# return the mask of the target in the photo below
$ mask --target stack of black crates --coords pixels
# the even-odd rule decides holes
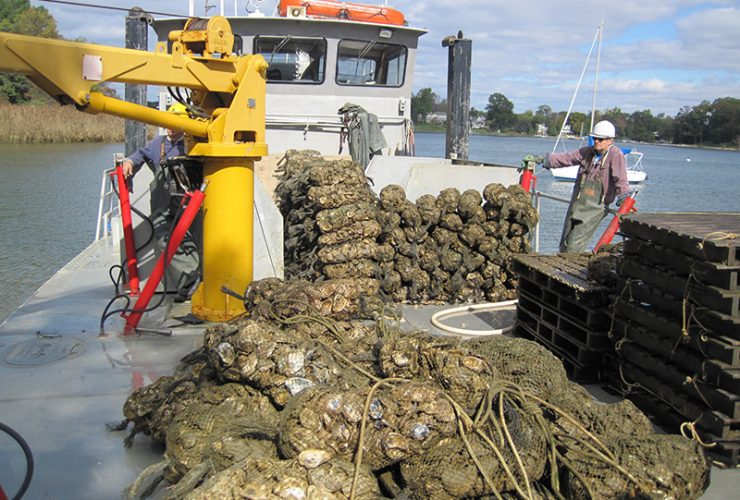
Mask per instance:
[[[515,255],[513,269],[518,275],[518,301],[515,325],[515,335],[533,340],[543,345],[561,359],[570,377],[580,382],[595,382],[600,380],[604,354],[611,349],[608,333],[610,324],[608,309],[610,302],[610,289],[588,279],[588,263],[590,258],[588,254],[562,254],[558,255]]]
[[[642,409],[672,430],[681,430],[711,446],[706,450],[713,459],[736,467],[740,453],[740,213],[647,213],[630,215],[621,222],[621,231],[625,238],[623,254],[617,265],[618,278],[610,331],[613,349],[605,364],[605,375],[608,382],[631,399]]]

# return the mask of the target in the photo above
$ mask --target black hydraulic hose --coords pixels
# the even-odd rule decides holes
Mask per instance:
[[[27,465],[26,470],[26,474],[19,490],[12,498],[12,500],[20,500],[25,493],[29,486],[33,475],[34,467],[33,455],[30,448],[25,440],[14,430],[0,421],[0,429],[11,437],[19,444],[23,451],[25,456]]]
[[[192,115],[196,117],[204,118],[208,118],[211,116],[207,113],[206,113],[201,109],[197,107],[193,104],[189,102],[189,97],[184,98],[180,92],[180,87],[175,87],[174,91],[172,87],[167,87],[168,92],[173,100],[183,105],[188,111]],[[223,106],[223,99],[217,95],[217,96]]]
[[[100,334],[105,335],[104,325],[106,320],[113,315],[119,313],[145,313],[154,310],[162,305],[168,292],[167,287],[166,269],[168,265],[166,257],[168,253],[170,240],[175,227],[181,216],[184,211],[184,203],[181,203],[171,224],[169,230],[169,235],[166,240],[165,247],[163,253],[164,257],[162,278],[163,290],[160,295],[159,301],[155,304],[143,309],[129,308],[130,298],[127,294],[120,294],[113,297],[106,306],[101,317],[100,326]],[[108,311],[111,305],[120,298],[126,298],[127,302],[125,307]]]
[[[124,275],[123,266],[119,264],[114,264],[109,269],[109,276],[114,286],[116,295],[120,294],[120,284]],[[113,272],[118,269],[118,275],[114,279]]]

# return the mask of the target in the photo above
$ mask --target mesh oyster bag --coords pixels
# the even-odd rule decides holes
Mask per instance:
[[[411,381],[391,386],[381,385],[371,397],[367,412],[363,409],[369,393],[369,388],[344,391],[329,387],[316,387],[305,391],[289,403],[281,414],[279,438],[279,449],[282,455],[289,458],[309,449],[321,449],[340,457],[352,459],[357,453],[364,421],[364,433],[362,437],[363,455],[362,463],[366,463],[373,469],[379,469],[419,453],[441,438],[454,435],[456,431],[456,419],[452,404],[445,397],[443,392],[430,383]]]
[[[584,429],[606,443],[625,436],[633,436],[637,439],[653,434],[653,425],[645,414],[630,401],[626,399],[618,402],[609,404],[596,401],[586,389],[573,382],[568,382],[566,390],[551,394],[545,398],[568,417],[558,414],[552,416],[553,432],[558,434],[584,437]]]
[[[218,498],[242,498],[269,499],[273,498],[318,499],[349,498],[352,492],[354,466],[351,462],[332,456],[327,452],[320,450],[305,450],[293,460],[280,460],[257,457],[249,457],[210,478],[187,496],[188,500],[202,500]],[[362,467],[354,491],[354,496],[357,500],[382,498],[377,481],[367,467]]]
[[[220,442],[224,445],[224,439],[241,437],[251,433],[276,434],[277,411],[266,397],[256,390],[244,385],[230,383],[225,385],[201,387],[194,396],[194,402],[173,418],[167,430],[165,459],[170,463],[165,471],[165,479],[174,483],[196,466],[204,462],[206,455],[218,451],[223,451],[222,447],[213,448],[214,443]],[[249,453],[257,451],[263,454],[275,449],[274,444],[269,441],[246,441],[241,444],[242,452]],[[231,452],[238,449],[232,444]],[[224,452],[219,454],[222,459],[226,456]]]
[[[274,278],[252,282],[246,293],[245,306],[252,317],[271,319],[293,316],[297,314],[311,314],[324,317],[329,316],[338,320],[373,318],[383,310],[384,303],[379,293],[380,281],[373,278],[344,278],[315,282],[303,280],[293,280],[282,282]]]
[[[378,232],[377,224],[373,225],[376,208],[376,198],[360,165],[346,159],[328,159],[311,152],[288,151],[280,167],[279,183],[276,189],[276,196],[284,223],[284,241],[285,273],[287,277],[316,279],[322,276],[322,262],[334,264],[360,257],[348,253],[351,249],[331,249],[323,252],[323,261],[317,260],[317,251],[327,246],[337,246],[359,239],[369,239],[373,244]],[[369,254],[365,244],[365,258],[375,254],[375,249]]]
[[[396,334],[382,340],[378,355],[380,369],[385,377],[427,380],[432,381],[447,392],[452,399],[463,407],[468,414],[472,414],[478,407],[483,396],[490,388],[488,380],[494,377],[495,371],[485,358],[471,353],[464,342],[455,339],[434,337],[427,335],[404,335]]]
[[[535,421],[534,417],[521,408],[509,402],[505,402],[503,408],[503,418],[500,425],[505,425],[510,440],[505,438],[501,427],[494,427],[489,423],[478,426],[476,432],[470,432],[464,441],[458,436],[443,439],[431,448],[402,462],[401,471],[415,498],[462,498],[492,495],[496,492],[515,491],[527,492],[527,484],[540,480],[544,473],[547,459],[545,438]]]
[[[464,345],[473,353],[484,358],[494,369],[498,377],[515,383],[525,390],[539,396],[548,397],[561,392],[569,387],[567,375],[562,362],[543,346],[530,340],[499,335],[483,339],[470,340]]]
[[[403,187],[396,185],[385,186],[379,193],[380,211],[378,217],[382,230],[378,241],[392,245],[396,252],[393,270],[384,269],[382,290],[395,301],[414,303],[465,302],[484,300],[498,301],[515,298],[517,281],[510,269],[512,254],[530,251],[528,235],[537,219],[537,215],[527,194],[517,186],[506,187],[492,184],[483,191],[488,194],[484,205],[484,196],[478,191],[470,189],[461,193],[455,188],[443,189],[437,197],[426,194],[413,203],[406,199]]]
[[[357,377],[341,363],[326,345],[334,340],[322,325],[312,331],[307,325],[301,328],[281,329],[277,324],[264,321],[250,320],[241,328],[227,331],[211,330],[206,333],[205,346],[212,364],[223,380],[251,385],[264,393],[277,407],[282,408],[294,396],[313,385],[335,385],[339,387],[356,383]]]
[[[567,453],[570,465],[566,483],[567,497],[575,499],[609,498],[661,498],[692,499],[700,497],[708,485],[709,465],[703,451],[698,443],[678,435],[654,434],[647,436],[626,436],[609,443],[608,447],[620,468],[595,458],[584,450],[571,450]]]
[[[133,423],[132,429],[125,441],[126,446],[131,445],[136,434],[141,433],[148,435],[157,442],[164,443],[166,439],[166,430],[174,415],[182,411],[195,400],[195,393],[200,385],[212,385],[217,377],[208,362],[205,350],[200,349],[184,357],[176,368],[174,374],[161,377],[151,384],[135,390],[126,400],[123,407],[125,422]]]
[[[393,302],[420,303],[461,303],[484,300],[497,301],[515,298],[517,281],[510,267],[512,254],[530,252],[529,235],[537,221],[537,212],[532,206],[530,197],[521,187],[490,184],[481,192],[471,189],[461,192],[455,188],[443,189],[437,196],[423,195],[415,202],[408,200],[404,188],[398,185],[387,185],[375,196],[361,166],[346,160],[329,160],[310,153],[291,151],[287,155],[277,192],[285,223],[285,273],[289,278],[331,279],[374,278],[380,280],[382,295]]]

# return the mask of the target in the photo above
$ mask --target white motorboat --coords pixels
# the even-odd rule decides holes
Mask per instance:
[[[627,176],[630,184],[639,184],[647,181],[647,175],[642,166],[643,153],[635,151],[625,150],[625,157],[627,160]],[[556,181],[567,182],[575,182],[578,172],[579,167],[576,165],[549,170]]]

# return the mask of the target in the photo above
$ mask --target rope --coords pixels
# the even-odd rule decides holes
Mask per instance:
[[[613,334],[616,317],[616,306],[623,298],[625,292],[629,289],[629,301],[634,301],[631,290],[631,286],[632,280],[628,278],[625,280],[625,284],[620,293],[613,302],[611,306],[611,314],[610,327],[607,333],[608,338],[613,338]]]
[[[705,448],[709,448],[714,446],[718,443],[705,443],[696,429],[696,424],[700,421],[703,416],[703,414],[692,422],[685,422],[680,425],[680,431],[683,436],[689,439],[692,439]],[[638,387],[669,406],[678,414],[681,415],[682,413],[676,406],[659,395],[647,387],[636,384],[631,384]],[[704,401],[707,406],[710,406],[697,387],[696,388],[699,395]],[[684,384],[688,383],[691,379],[687,378],[688,380],[684,381]],[[620,365],[620,376],[622,375],[621,370],[621,362]]]
[[[628,394],[635,388],[642,388],[641,384],[637,383],[631,383],[627,381],[624,375],[623,370],[623,365],[620,359],[619,366],[619,371],[620,379],[622,383],[626,388],[626,394]]]
[[[734,239],[738,238],[737,234],[731,232],[717,231],[706,234],[698,245],[699,249],[700,249],[705,260],[709,260],[706,255],[705,250],[705,242],[715,242]]]
[[[495,488],[491,479],[480,462],[467,437],[466,431],[463,422],[469,423],[469,428],[472,427],[472,423],[466,413],[460,407],[453,403],[453,407],[457,418],[458,431],[468,453],[482,476],[487,487],[493,492],[497,499],[502,500],[501,496]],[[447,395],[448,400],[454,403],[454,400]]]
[[[707,400],[697,385],[697,381],[698,375],[694,374],[696,375],[686,377],[683,383],[685,385],[691,384],[699,396],[708,408],[712,408],[712,406]]]
[[[524,498],[532,498],[528,478],[516,447],[511,438],[503,413],[503,397],[506,389],[510,387],[509,382],[502,380],[491,381],[490,388],[484,396],[478,410],[473,423],[476,432],[489,446],[493,451],[517,492]],[[509,468],[503,455],[500,450],[490,438],[490,437],[483,433],[481,428],[485,422],[490,422],[499,433],[500,441],[504,444],[503,436],[497,425],[500,424],[519,467],[524,477],[529,495],[526,495],[522,489],[517,483],[517,479]],[[499,410],[500,423],[493,418],[493,414],[491,408],[496,395],[499,396]]]
[[[689,303],[690,297],[690,289],[692,280],[697,281],[694,276],[694,263],[692,263],[690,272],[687,278],[684,288],[684,292],[682,300],[682,312],[681,335],[677,340],[672,349],[671,353],[674,354],[680,343],[682,341],[689,337],[690,318],[693,314],[693,304]],[[689,315],[687,315],[687,308],[691,305],[691,311]]]
[[[307,301],[303,300],[287,298],[272,300],[268,307],[268,311],[274,320],[285,325],[290,325],[311,322],[315,322],[324,326],[338,343],[344,343],[344,339],[337,326],[337,322],[329,318],[322,316],[320,311]],[[281,316],[274,308],[281,303],[291,303],[301,305],[314,314],[303,314],[297,313],[292,316],[286,317]]]
[[[386,385],[390,386],[392,382],[409,382],[409,380],[400,378],[386,378],[388,379],[377,380],[370,389],[365,400],[358,439],[358,445],[355,457],[353,478],[350,493],[349,499],[354,500],[356,497],[356,489],[359,478],[363,455],[367,418],[369,414],[371,401],[375,392],[380,385]]]
[[[528,498],[533,499],[529,478],[516,446],[512,438],[505,420],[504,413],[504,400],[503,395],[499,398],[499,418],[506,436],[507,441],[515,457],[517,464],[519,467],[522,474],[522,479],[527,488]],[[522,405],[522,410],[526,412],[528,408],[532,415],[540,410],[536,406],[528,405],[526,407]]]
[[[681,434],[686,438],[691,439],[695,441],[704,448],[710,448],[715,446],[718,444],[716,442],[706,443],[702,440],[700,435],[696,429],[696,424],[701,417],[692,422],[685,422],[681,424],[680,429]]]

